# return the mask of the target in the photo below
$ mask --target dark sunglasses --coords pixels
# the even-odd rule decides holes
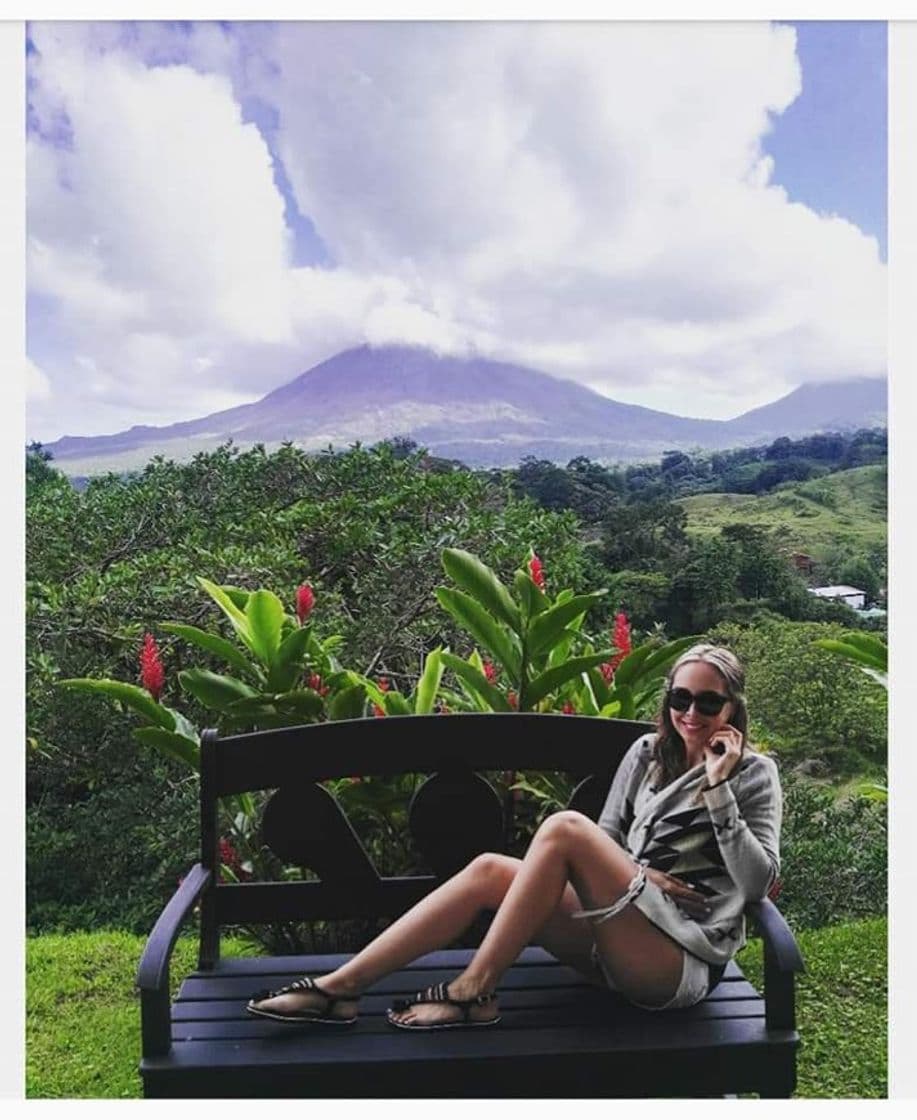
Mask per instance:
[[[693,702],[698,712],[707,716],[717,715],[729,701],[729,697],[713,691],[703,691],[696,694],[685,688],[671,688],[667,694],[667,705],[680,712],[684,712],[688,710]]]

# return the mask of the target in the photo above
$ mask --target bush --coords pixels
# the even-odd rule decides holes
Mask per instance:
[[[813,780],[791,772],[781,774],[784,796],[784,815],[781,842],[782,864],[782,888],[777,902],[793,929],[820,927],[851,919],[885,914],[887,905],[887,808],[886,803],[858,796],[843,797],[835,800],[829,790]]]

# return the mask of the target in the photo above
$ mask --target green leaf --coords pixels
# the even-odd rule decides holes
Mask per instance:
[[[496,618],[510,626],[513,631],[521,636],[521,620],[519,610],[506,588],[493,571],[472,554],[463,550],[447,548],[442,551],[441,557],[444,570],[455,582]]]
[[[227,710],[233,703],[241,699],[255,697],[259,695],[256,691],[238,679],[219,674],[203,669],[191,669],[180,672],[179,679],[182,687],[202,702],[205,706],[222,712]]]
[[[245,611],[245,616],[248,623],[254,651],[266,666],[270,666],[273,658],[279,648],[281,632],[285,616],[282,603],[272,591],[260,589],[250,595]]]
[[[572,658],[563,664],[546,670],[527,685],[524,690],[524,695],[520,697],[520,710],[529,710],[548,694],[554,691],[563,684],[591,668],[609,660],[612,655],[610,651],[606,650],[594,654]]]
[[[366,692],[362,685],[358,684],[341,689],[332,696],[328,708],[328,718],[335,721],[362,718],[365,712]]]
[[[514,678],[518,679],[521,671],[521,655],[515,638],[473,598],[461,591],[442,587],[435,589],[435,596],[442,607],[463,627],[470,633],[477,643],[489,651]]]
[[[152,747],[166,757],[180,761],[197,771],[200,765],[199,758],[199,747],[196,741],[185,736],[159,727],[135,728],[132,733],[136,739],[145,745]]]
[[[262,678],[261,670],[246,658],[231,642],[224,638],[193,626],[175,622],[166,622],[161,624],[162,630],[173,634],[196,646],[221,658],[234,668],[258,681]]]
[[[535,584],[528,572],[518,568],[514,574],[513,587],[517,597],[522,605],[526,616],[530,620],[548,608],[550,602],[546,595]]]
[[[175,721],[168,708],[156,702],[145,689],[130,683],[106,679],[74,678],[60,681],[61,687],[102,695],[121,703],[165,730],[174,731]]]
[[[531,623],[528,636],[528,649],[530,656],[535,656],[547,647],[551,646],[563,636],[567,626],[584,614],[607,594],[607,590],[603,589],[597,592],[576,596],[560,604],[556,604],[543,612]]]
[[[384,702],[383,707],[388,716],[397,715],[413,715],[414,711],[407,699],[403,694],[396,690],[390,690],[384,694]]]
[[[428,714],[432,712],[444,669],[441,659],[442,648],[438,647],[429,653],[426,659],[423,673],[416,687],[414,710],[415,714]]]
[[[220,585],[223,591],[231,601],[240,611],[244,612],[249,598],[251,594],[250,590],[235,587],[230,585]]]
[[[273,658],[266,685],[266,691],[287,691],[297,678],[304,670],[304,663],[312,635],[309,627],[298,627],[282,640]]]
[[[476,669],[466,661],[450,653],[444,652],[440,655],[443,664],[459,677],[469,688],[486,702],[492,711],[503,711],[508,712],[513,710],[505,697],[495,686],[491,685],[484,674]]]
[[[609,702],[611,698],[611,691],[599,668],[591,668],[587,673],[592,692],[600,708]]]
[[[617,701],[619,705],[619,718],[632,720],[636,718],[636,710],[633,689],[627,684],[618,685],[616,682],[611,694],[613,699]]]
[[[861,665],[865,665],[874,670],[887,671],[887,647],[882,643],[875,641],[864,643],[860,641],[854,642],[854,635],[848,635],[843,640],[831,639],[818,639],[814,641],[815,645],[824,650],[838,654]]]
[[[201,586],[219,606],[229,620],[235,631],[245,644],[252,652],[257,654],[246,615],[236,604],[232,596],[226,590],[201,576],[196,579]],[[248,596],[246,592],[246,603]]]
[[[620,714],[621,705],[619,701],[612,701],[602,707],[600,713],[601,716],[607,718],[621,718],[619,712]]]
[[[632,683],[636,685],[650,679],[652,675],[664,677],[678,657],[700,641],[701,635],[690,635],[673,640],[654,650],[646,662],[642,673],[638,675]]]

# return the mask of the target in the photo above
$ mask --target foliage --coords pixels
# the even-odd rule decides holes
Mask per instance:
[[[782,887],[777,903],[793,928],[808,928],[833,924],[840,921],[885,913],[887,897],[887,805],[882,801],[857,795],[834,798],[829,790],[814,780],[781,768],[781,778],[784,794],[784,814],[781,839]]]
[[[844,640],[830,639],[817,639],[815,643],[818,647],[838,655],[860,666],[863,672],[887,689],[888,657],[887,644],[872,634],[851,632],[845,635]]]
[[[887,751],[886,697],[859,669],[814,644],[820,639],[844,639],[850,632],[838,624],[801,622],[769,619],[750,626],[723,624],[708,632],[708,639],[731,647],[747,667],[747,696],[754,738],[762,739],[789,764],[811,759],[823,759],[836,774],[848,774],[883,765]]]

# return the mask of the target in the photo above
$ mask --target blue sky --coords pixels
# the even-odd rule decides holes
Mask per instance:
[[[882,375],[885,369],[885,26],[873,23],[770,24],[746,23],[431,23],[34,23],[29,51],[28,228],[28,436],[44,440],[190,418],[256,399],[341,349],[358,344],[411,343],[450,353],[480,353],[574,379],[616,399],[687,415],[728,418],[787,393],[802,382]]]
[[[812,21],[791,23],[797,33],[797,50],[803,73],[802,93],[777,120],[772,135],[765,142],[765,148],[775,158],[775,180],[785,187],[791,197],[823,211],[839,213],[879,240],[883,260],[887,260],[887,28],[886,22]]]

